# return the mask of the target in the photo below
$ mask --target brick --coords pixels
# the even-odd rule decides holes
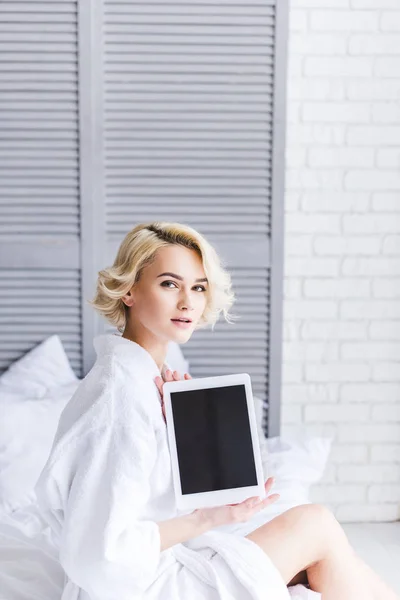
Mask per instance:
[[[299,431],[300,434],[306,432],[307,436],[312,437],[317,437],[330,438],[334,441],[336,438],[338,425],[336,424],[317,423],[313,424],[308,423],[307,425],[303,424],[301,429]]]
[[[296,190],[300,189],[305,190],[343,190],[344,175],[343,170],[333,169],[326,170],[318,169],[286,169],[286,189],[291,190]]]
[[[322,8],[320,7],[329,8],[344,8],[349,6],[350,0],[291,0],[290,7],[313,8]]]
[[[376,481],[382,483],[397,483],[400,478],[400,468],[396,465],[338,465],[338,480],[344,483],[369,483],[372,481]]]
[[[285,256],[311,256],[313,253],[313,236],[310,234],[292,234],[287,236],[285,240]]]
[[[333,213],[331,212],[345,213],[364,212],[368,210],[370,193],[354,192],[351,193],[342,191],[338,192],[331,192],[328,190],[317,191],[319,192],[307,191],[301,195],[301,209],[305,212],[318,212],[316,213],[326,212]],[[336,149],[330,147],[328,151],[332,151],[332,158],[334,156]],[[322,150],[316,148],[315,151]]]
[[[299,323],[283,321],[282,328],[282,339],[285,340],[298,340],[299,338],[300,322]]]
[[[295,383],[299,382],[303,380],[303,365],[299,363],[285,363],[285,361],[282,365],[282,383]]]
[[[311,422],[324,422],[331,423],[335,422],[340,423],[352,423],[368,422],[370,415],[370,407],[357,404],[349,405],[351,404],[342,405],[338,404],[332,405],[324,405],[320,404],[316,405],[309,404],[304,407],[304,420],[306,423]]]
[[[340,317],[347,319],[377,319],[381,320],[386,319],[400,319],[400,303],[380,300],[368,301],[345,300],[341,302],[340,313]]]
[[[357,443],[361,442],[365,443],[380,442],[397,442],[400,438],[400,425],[396,424],[371,424],[359,423],[356,428],[353,424],[341,424],[338,431],[338,443]]]
[[[301,124],[292,124],[287,132],[287,144],[292,145],[312,145],[316,144],[321,145],[337,145],[341,146],[345,143],[346,135],[346,125]]]
[[[375,103],[372,107],[372,121],[378,123],[389,123],[396,124],[400,123],[400,107],[398,103],[390,102]],[[400,35],[399,37],[399,44],[400,42]]]
[[[290,127],[290,124],[300,122],[301,118],[301,110],[300,112],[301,105],[300,101],[295,101],[293,100],[287,104],[286,113],[286,122]],[[301,151],[301,148],[290,147],[286,147],[286,156],[292,152],[298,150],[296,151]]]
[[[340,505],[335,512],[336,519],[341,523],[367,522],[396,521],[400,516],[400,511],[397,503],[389,504],[382,504],[362,505],[359,503]]]
[[[308,16],[307,12],[302,10],[298,10],[292,7],[289,13],[289,28],[290,32],[302,31],[306,31],[308,27]]]
[[[337,467],[336,465],[328,464],[320,480],[321,483],[335,483],[337,480]]]
[[[354,34],[350,36],[348,46],[349,55],[368,55],[372,56],[383,55],[393,55],[400,54],[400,35],[392,35],[385,33],[380,33],[376,34]]]
[[[390,381],[394,382],[398,381],[399,377],[399,365],[397,361],[395,362],[382,362],[378,364],[373,365],[372,379],[375,381]]]
[[[305,364],[305,380],[309,382],[341,382],[360,381],[358,382],[368,381],[370,376],[370,367],[364,364],[358,363],[349,364],[345,362],[331,362],[328,364]]]
[[[370,59],[362,57],[347,57],[306,57],[304,60],[303,71],[306,76],[311,77],[372,77],[372,63]]]
[[[285,153],[286,165],[287,168],[295,168],[304,167],[306,164],[306,158],[307,152],[305,148],[298,147],[294,146],[286,149]]]
[[[310,493],[310,497],[314,503],[323,503],[324,505],[328,502],[333,502],[339,505],[349,503],[364,503],[367,499],[367,485],[342,485],[338,483],[334,483],[336,484],[314,485]]]
[[[303,422],[302,415],[302,408],[300,405],[286,404],[281,407],[281,419],[282,423],[289,424],[300,424]]]
[[[393,423],[400,422],[400,403],[396,404],[380,403],[380,404],[372,407],[372,419],[377,422],[389,422]]]
[[[398,100],[400,96],[400,83],[397,79],[387,80],[371,79],[369,80],[350,80],[346,81],[346,97],[350,100],[361,101],[359,100],[374,101],[384,100],[382,101]]]
[[[400,444],[375,444],[371,446],[371,463],[391,463],[400,464]]]
[[[374,63],[374,75],[378,77],[382,77],[387,78],[393,77],[395,73],[400,73],[400,57],[392,57],[384,56],[386,57],[375,58]],[[306,64],[303,68],[305,69]]]
[[[370,126],[354,125],[350,125],[347,129],[346,142],[351,146],[358,146],[362,145],[367,146],[398,146],[400,135],[400,127],[396,126],[381,126],[376,125]]]
[[[380,28],[384,31],[400,31],[400,11],[385,11],[381,13]],[[396,7],[398,9],[398,3]]]
[[[302,283],[301,279],[284,279],[283,285],[284,297],[290,299],[300,298],[302,295]]]
[[[290,214],[286,216],[285,225],[286,232],[291,233],[301,233],[305,234],[316,233],[336,233],[340,232],[341,224],[339,215],[325,214],[300,214]]]
[[[333,384],[328,385],[324,384],[316,384],[302,383],[300,384],[293,384],[284,386],[282,392],[282,404],[291,403],[308,404],[309,402],[316,403],[334,403],[338,401],[339,391],[339,384]]]
[[[368,343],[344,342],[341,346],[341,358],[349,360],[366,360],[370,361],[378,359],[389,360],[393,360],[400,359],[400,343],[390,342],[384,342],[382,343],[370,341]]]
[[[342,266],[342,271],[344,275],[361,276],[365,276],[369,277],[376,276],[393,276],[399,272],[400,263],[400,259],[384,257],[360,257],[356,258],[344,258]],[[382,313],[385,313],[387,307],[390,303],[387,302],[386,304],[382,303]]]
[[[366,464],[369,459],[369,449],[367,444],[341,444],[333,447],[331,452],[330,459],[333,464]]]
[[[386,237],[385,237],[383,241],[383,252],[384,254],[393,255],[400,255],[400,235],[390,235]]]
[[[344,82],[334,81],[330,79],[316,78],[311,79],[303,77],[296,77],[288,81],[287,93],[289,100],[343,100],[345,97],[345,86]]]
[[[372,170],[349,170],[346,174],[344,180],[344,188],[347,190],[378,190],[382,189],[393,190],[400,190],[400,171],[392,170],[387,169],[383,171],[379,171],[370,169]]]
[[[396,484],[394,483],[392,484],[382,483],[378,485],[371,485],[368,490],[368,502],[372,503],[387,502],[393,503],[397,501],[400,502],[400,483]]]
[[[377,322],[371,322],[369,325],[369,337],[374,340],[400,340],[400,321],[382,321]],[[394,289],[392,295],[389,286],[392,282],[389,280],[387,281],[388,285],[387,294],[388,295],[384,296],[385,290],[382,291],[382,284],[379,286],[380,296],[374,293],[378,297],[399,297],[398,292],[394,295]],[[378,282],[373,281],[373,285]]]
[[[313,31],[325,31],[329,32],[336,31],[341,32],[368,31],[374,31],[378,30],[379,24],[379,16],[377,11],[366,11],[331,10],[325,9],[323,10],[313,10],[310,14],[310,29]]]
[[[392,8],[398,8],[399,6],[398,0],[350,0],[350,6],[353,8],[360,9],[377,8],[375,9]]]
[[[312,321],[304,323],[301,327],[301,339],[309,340],[322,339],[340,340],[351,339],[367,339],[368,335],[367,330],[367,324],[354,321],[336,321],[326,321],[314,323]]]
[[[367,103],[339,102],[328,102],[320,103],[304,102],[302,109],[302,117],[304,122],[341,123],[368,123],[370,120],[370,107]]]
[[[391,168],[400,169],[400,149],[378,149],[376,156],[376,163],[378,168]],[[400,210],[400,199],[397,194],[397,210]]]
[[[336,280],[332,279],[306,279],[304,282],[304,298],[326,298],[330,299],[353,298],[366,298],[370,297],[371,282],[367,280],[363,281],[350,279],[349,280],[343,279]],[[334,327],[338,327],[338,323],[334,323]]]
[[[283,344],[283,355],[285,360],[296,362],[297,361],[304,362],[311,361],[316,362],[330,360],[337,360],[339,356],[339,346],[337,342],[326,343],[314,342],[288,342]]]
[[[376,211],[383,212],[396,213],[400,213],[400,202],[398,193],[390,192],[376,192],[372,194],[372,209]]]
[[[316,320],[321,319],[329,319],[337,316],[338,308],[337,303],[332,301],[310,301],[312,300],[304,301],[289,301],[291,300],[285,302],[284,309],[285,318],[292,319],[306,319],[311,318]]]
[[[285,206],[285,212],[296,212],[299,210],[301,193],[296,192],[292,192],[286,191],[285,194],[284,202]]]
[[[396,233],[399,231],[400,213],[395,214],[375,214],[372,213],[364,215],[343,215],[343,231],[346,233],[358,233],[362,234],[371,233],[384,233],[382,234]]]
[[[373,167],[375,153],[372,148],[323,148],[313,147],[308,150],[309,164],[312,167],[342,167],[346,168],[355,167]]]
[[[292,33],[289,38],[289,54],[300,55],[314,55],[318,56],[325,55],[329,56],[330,55],[334,56],[347,54],[347,40],[345,36],[340,36],[337,34],[318,34],[307,32],[303,33]]]
[[[368,382],[367,384],[351,383],[346,383],[342,385],[339,392],[340,402],[361,402],[365,403],[394,402],[400,401],[400,383],[378,383]]]
[[[354,255],[358,256],[363,255],[376,255],[380,253],[381,239],[377,236],[324,236],[326,237],[317,236],[314,241],[315,253],[320,256],[339,255],[345,255],[347,256]],[[349,287],[354,286],[354,280]]]
[[[285,261],[285,276],[321,276],[336,277],[339,272],[339,263],[337,259],[324,258],[324,259],[319,258],[297,257],[287,257]]]

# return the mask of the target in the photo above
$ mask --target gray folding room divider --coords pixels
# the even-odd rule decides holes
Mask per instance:
[[[195,227],[215,245],[231,274],[237,301],[231,310],[242,318],[233,325],[221,322],[213,330],[198,331],[182,349],[190,363],[192,377],[247,371],[252,377],[253,392],[265,400],[265,430],[269,436],[279,435],[280,407],[282,314],[285,104],[287,25],[287,0],[119,0],[13,0],[0,2],[0,339],[0,370],[50,334],[59,333],[77,375],[84,375],[93,363],[93,337],[107,328],[86,302],[93,294],[97,270],[111,263],[123,235],[138,223],[153,220],[179,221]]]

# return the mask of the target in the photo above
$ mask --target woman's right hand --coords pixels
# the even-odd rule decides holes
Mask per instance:
[[[230,505],[226,505],[208,508],[197,509],[194,513],[197,513],[201,521],[206,523],[212,528],[233,523],[245,522],[252,518],[253,515],[259,512],[269,505],[279,500],[280,494],[274,494],[267,496],[272,487],[274,482],[274,477],[269,477],[265,483],[266,498],[260,500],[260,497],[251,497],[240,503]]]

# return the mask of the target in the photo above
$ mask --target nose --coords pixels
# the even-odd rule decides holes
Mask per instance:
[[[190,294],[189,292],[183,292],[183,293],[180,299],[179,305],[181,309],[186,308],[187,310],[192,311],[193,309]]]

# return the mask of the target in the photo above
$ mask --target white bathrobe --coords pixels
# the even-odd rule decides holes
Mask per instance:
[[[59,549],[59,560],[66,574],[62,600],[215,600],[288,600],[290,596],[284,580],[269,558],[255,543],[240,535],[214,530],[183,544],[178,544],[161,552],[158,522],[178,516],[175,505],[166,427],[161,410],[160,395],[153,379],[161,373],[152,357],[141,345],[109,333],[95,338],[97,360],[62,413],[51,453],[35,488],[40,508],[52,531],[53,541]]]

